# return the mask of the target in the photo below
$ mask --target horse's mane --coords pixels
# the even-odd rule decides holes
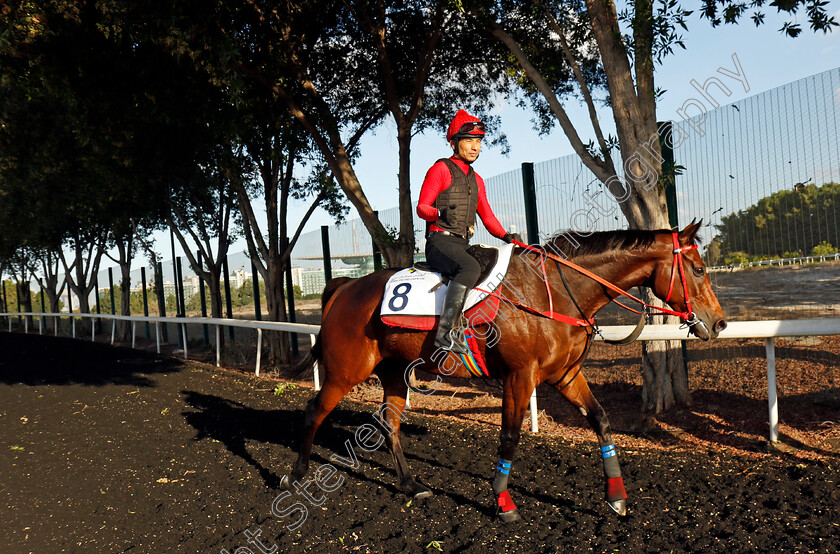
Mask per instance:
[[[555,234],[547,241],[544,247],[571,258],[594,254],[598,254],[616,250],[647,249],[652,245],[658,233],[670,231],[664,230],[616,230],[595,232],[587,236],[582,236],[572,231],[566,231]],[[693,243],[698,240],[696,228],[689,239]]]

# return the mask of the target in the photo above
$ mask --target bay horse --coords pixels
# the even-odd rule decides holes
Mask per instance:
[[[558,263],[547,263],[545,255],[523,244],[514,251],[503,285],[505,296],[526,299],[531,311],[509,306],[493,323],[498,329],[492,341],[481,325],[473,331],[491,377],[503,381],[503,394],[499,457],[493,482],[500,518],[507,523],[520,517],[508,491],[508,479],[516,454],[523,419],[533,390],[542,382],[554,386],[588,421],[597,435],[603,462],[607,503],[619,515],[626,515],[626,494],[606,414],[592,393],[580,368],[593,335],[591,326],[571,324],[534,314],[538,312],[582,316],[588,321],[623,290],[643,285],[683,316],[693,334],[704,340],[714,339],[727,324],[696,247],[700,222],[693,222],[680,232],[630,230],[594,233],[587,237],[559,234],[542,247],[548,252],[562,252],[577,264],[615,285],[615,289]],[[400,445],[399,433],[409,385],[409,368],[458,377],[472,377],[456,355],[433,347],[434,331],[422,331],[385,326],[379,315],[386,280],[397,270],[384,270],[356,279],[332,279],[322,297],[323,313],[321,331],[309,356],[319,361],[325,375],[322,389],[307,405],[298,456],[291,475],[282,476],[280,486],[287,489],[307,473],[314,437],[323,420],[352,388],[376,372],[383,387],[385,404],[379,412],[387,446],[392,454],[401,491],[420,499],[431,495],[431,491],[412,477]]]

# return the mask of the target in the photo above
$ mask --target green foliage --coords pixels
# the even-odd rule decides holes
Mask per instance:
[[[769,3],[779,12],[784,12],[794,17],[792,21],[784,22],[779,31],[787,36],[795,38],[803,31],[799,23],[799,12],[803,11],[812,30],[827,33],[839,24],[833,16],[829,16],[825,8],[829,3],[825,0],[775,0]],[[748,4],[738,0],[703,0],[700,12],[701,17],[708,19],[714,27],[722,24],[736,24],[744,17],[748,17],[757,27],[763,23],[765,15],[763,9],[765,1],[756,1]]]
[[[18,297],[16,283],[12,280],[7,279],[2,281],[5,297],[7,304],[6,308],[8,312],[14,312],[18,311],[17,301]],[[49,300],[45,293],[43,303],[41,301],[40,289],[35,288],[31,290],[32,312],[50,313]],[[63,301],[59,301],[59,309],[63,309],[65,305]],[[2,300],[0,300],[0,311],[3,310]]]
[[[840,238],[840,222],[836,214],[840,213],[840,184],[828,183],[818,187],[812,183],[797,190],[783,190],[761,199],[754,205],[723,217],[716,227],[720,233],[721,253],[727,259],[741,253],[748,258],[796,257],[811,251],[823,242]]]
[[[747,253],[738,251],[740,252],[733,252],[724,257],[724,265],[733,265],[746,264],[753,260],[751,258]]]
[[[811,256],[823,256],[832,255],[838,252],[837,248],[827,241],[822,241],[811,249]]]
[[[297,389],[299,387],[293,383],[287,383],[281,382],[276,385],[273,391],[273,395],[277,396],[281,395],[288,391]]]
[[[144,312],[143,299],[143,294],[142,290],[130,292],[130,303],[129,301],[130,314],[136,316],[142,316]],[[100,290],[100,309],[101,313],[109,314],[112,313],[111,304],[111,294],[110,290]],[[157,295],[153,287],[149,287],[146,292],[147,296],[149,316],[157,315]],[[114,313],[118,314],[122,314],[122,290],[120,285],[115,285],[113,290],[114,300]],[[175,309],[174,296],[171,294],[166,307],[168,315],[174,314]],[[171,298],[171,305],[169,301]]]

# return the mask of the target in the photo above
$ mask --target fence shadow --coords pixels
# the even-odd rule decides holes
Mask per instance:
[[[153,387],[155,382],[147,376],[154,374],[180,371],[183,362],[173,358],[160,357],[153,353],[69,338],[16,333],[0,332],[0,383],[33,385],[63,385],[78,384],[94,386],[115,385],[128,385],[140,387]]]

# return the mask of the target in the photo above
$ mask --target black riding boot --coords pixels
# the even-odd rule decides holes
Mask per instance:
[[[458,336],[460,334],[457,330],[453,332],[453,327],[460,319],[468,288],[464,285],[454,281],[450,281],[446,293],[434,342],[435,346],[455,353],[466,354],[470,351]]]

